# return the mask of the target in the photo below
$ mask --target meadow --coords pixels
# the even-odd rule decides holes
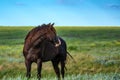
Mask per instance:
[[[74,60],[73,60],[68,56],[66,63],[67,70],[66,71],[65,80],[120,80],[120,27],[74,27],[70,26],[72,27],[55,27],[57,32],[58,36],[60,36],[66,41],[68,49],[68,51],[74,58]],[[0,80],[27,80],[25,77],[26,70],[25,67],[24,62],[24,58],[22,52],[24,41],[24,39],[26,35],[33,27],[6,27],[8,26],[4,27],[1,26],[0,29]],[[43,63],[42,72],[42,80],[56,80],[56,76],[53,69],[51,62],[45,62],[47,63]],[[33,63],[32,68],[32,78],[29,80],[36,80],[36,73],[37,75],[36,65],[37,64]]]

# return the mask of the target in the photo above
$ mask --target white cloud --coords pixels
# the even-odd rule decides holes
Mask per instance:
[[[75,5],[80,3],[84,1],[85,0],[58,0],[58,3],[68,5]]]
[[[15,5],[20,6],[26,6],[26,4],[22,2],[16,2]]]
[[[118,9],[120,9],[120,5],[118,4],[108,4],[107,6],[111,8]]]

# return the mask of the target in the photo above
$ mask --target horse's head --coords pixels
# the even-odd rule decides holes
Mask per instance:
[[[56,31],[54,27],[53,28],[54,23],[52,24],[50,23],[46,25],[44,24],[42,24],[46,26],[44,32],[45,30],[45,35],[48,40],[53,41],[55,38],[57,34],[56,35]]]
[[[45,35],[48,40],[52,41],[55,45],[56,47],[60,45],[61,43],[58,37],[57,36],[55,28],[53,27],[54,23],[52,24],[50,23],[45,26],[47,26],[45,31],[46,31]],[[43,25],[45,25],[44,23]]]
[[[26,50],[27,49],[28,49],[33,46],[34,43],[36,46],[36,44],[41,42],[46,39],[53,42],[55,45],[58,44],[59,40],[58,40],[55,28],[53,27],[54,23],[53,24],[49,23],[50,24],[43,24],[32,29],[27,35],[25,39],[25,48],[27,46]]]

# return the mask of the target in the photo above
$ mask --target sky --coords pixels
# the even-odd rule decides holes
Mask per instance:
[[[53,22],[58,26],[120,26],[120,0],[0,0],[0,25],[5,26],[28,26],[39,25],[45,23],[47,23],[46,24],[51,22],[52,24]]]

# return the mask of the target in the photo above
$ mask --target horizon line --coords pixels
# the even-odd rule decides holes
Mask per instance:
[[[62,25],[64,26],[60,25],[56,25],[53,27],[120,27],[120,25],[77,25],[79,26],[73,25]],[[0,25],[0,27],[35,27],[39,25],[37,25]]]

